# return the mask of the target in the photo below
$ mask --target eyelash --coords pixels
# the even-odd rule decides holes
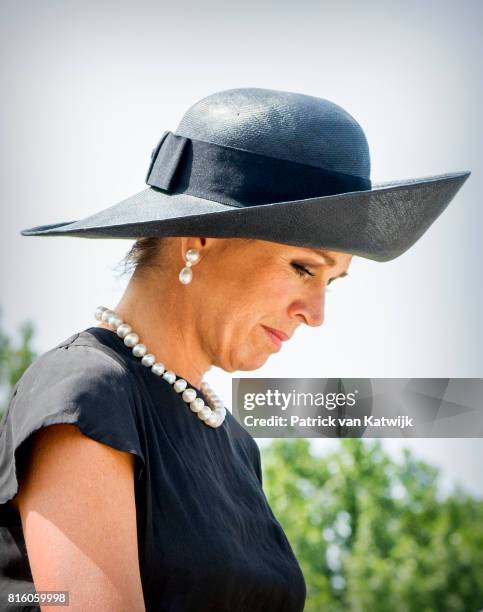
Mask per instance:
[[[307,275],[309,276],[313,276],[315,275],[308,270],[302,265],[294,262],[292,265],[296,271],[298,275],[303,277]]]
[[[309,276],[316,276],[301,264],[293,262],[292,265],[296,271],[299,276],[304,277],[308,275]],[[334,279],[329,279],[329,280],[326,287],[326,292],[332,291],[331,290],[328,286],[332,281]]]

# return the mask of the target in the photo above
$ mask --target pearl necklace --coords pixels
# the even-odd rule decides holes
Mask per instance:
[[[104,322],[123,340],[125,345],[132,350],[134,356],[140,358],[143,365],[150,368],[155,375],[160,376],[172,385],[175,391],[182,394],[182,398],[199,418],[205,424],[215,428],[222,424],[226,415],[226,409],[223,403],[204,380],[201,384],[201,390],[208,400],[209,407],[205,405],[203,399],[197,396],[196,390],[188,387],[187,381],[178,377],[173,371],[167,370],[162,362],[157,362],[155,356],[148,351],[145,345],[139,342],[139,336],[132,330],[131,326],[127,324],[113,311],[100,305],[96,310],[94,315],[96,320]]]

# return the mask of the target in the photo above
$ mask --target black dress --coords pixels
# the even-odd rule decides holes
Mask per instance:
[[[51,424],[74,423],[82,433],[100,442],[135,455],[135,491],[140,573],[147,611],[300,612],[304,607],[306,588],[302,573],[284,532],[272,513],[263,491],[259,448],[254,440],[229,412],[220,428],[212,428],[201,422],[169,383],[146,368],[115,333],[104,328],[92,327],[74,335],[37,359],[24,374],[15,388],[7,411],[0,425],[0,610],[8,593],[33,593],[34,589],[19,515],[8,502],[17,493],[16,462],[20,455],[14,453],[33,431]],[[34,604],[23,610],[39,610]]]

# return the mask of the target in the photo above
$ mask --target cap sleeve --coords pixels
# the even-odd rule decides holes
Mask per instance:
[[[97,441],[108,445],[116,449],[134,454],[136,458],[136,477],[140,478],[145,462],[140,443],[134,388],[130,372],[113,357],[101,350],[91,346],[71,344],[54,348],[40,357],[28,368],[14,388],[9,405],[0,425],[0,525],[6,502],[14,497],[18,490],[17,471],[18,449],[34,432],[45,426],[64,423],[76,425],[82,433]]]

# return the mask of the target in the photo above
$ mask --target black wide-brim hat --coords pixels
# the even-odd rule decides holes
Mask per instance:
[[[22,231],[24,236],[61,236],[132,239],[151,236],[202,236],[230,238],[252,238],[299,246],[345,252],[381,262],[396,258],[412,246],[446,208],[470,174],[466,171],[375,184],[371,184],[369,147],[362,128],[348,112],[328,100],[296,93],[256,88],[242,88],[223,91],[206,97],[188,109],[175,132],[166,131],[153,151],[146,181],[149,187],[106,209],[80,220],[33,227]]]

